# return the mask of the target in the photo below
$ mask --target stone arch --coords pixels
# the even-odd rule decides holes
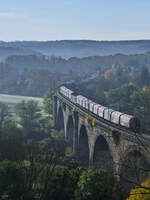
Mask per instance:
[[[93,163],[96,168],[99,168],[103,170],[109,171],[113,171],[113,159],[110,148],[109,149],[109,145],[107,141],[104,136],[100,135],[99,135],[96,140],[95,142],[94,149],[93,159]]]
[[[119,163],[120,163],[119,171],[120,181],[122,183],[128,182],[127,187],[125,188],[129,189],[133,187],[135,182],[140,184],[143,181],[147,179],[149,175],[148,171],[150,171],[150,163],[146,153],[143,148],[142,148],[138,146],[132,146],[126,150]]]
[[[87,131],[85,125],[83,125],[80,127],[79,134],[79,160],[82,165],[87,166],[89,165],[89,145]]]
[[[64,117],[63,110],[61,106],[59,106],[57,117],[56,126],[58,131],[59,129],[59,131],[62,130],[64,131]]]
[[[65,136],[69,147],[70,145],[71,148],[72,153],[73,151],[73,144],[74,132],[75,126],[74,125],[74,121],[72,115],[69,115],[67,122],[66,131],[66,136]]]

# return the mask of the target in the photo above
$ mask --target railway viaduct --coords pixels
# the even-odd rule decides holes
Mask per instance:
[[[53,97],[53,114],[55,126],[58,130],[64,130],[66,140],[68,145],[72,148],[72,152],[78,159],[82,164],[86,166],[91,165],[101,169],[111,171],[119,177],[127,178],[128,175],[133,179],[137,178],[139,180],[145,179],[147,176],[145,170],[150,170],[150,139],[148,136],[133,132],[125,128],[117,126],[98,117],[91,113],[87,113],[87,111],[80,107],[75,105],[62,95],[58,93]]]

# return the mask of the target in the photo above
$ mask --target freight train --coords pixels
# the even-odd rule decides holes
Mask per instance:
[[[133,116],[116,111],[112,109],[108,108],[96,103],[85,97],[81,95],[75,95],[74,91],[71,90],[64,86],[62,86],[59,88],[59,92],[67,98],[73,103],[77,105],[79,105],[90,112],[91,112],[98,116],[99,117],[112,123],[120,126],[125,127],[132,130],[133,131],[138,131],[140,128],[140,119],[134,116]]]

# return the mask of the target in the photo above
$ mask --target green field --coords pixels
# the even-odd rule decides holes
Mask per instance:
[[[8,104],[8,106],[11,105],[11,106],[16,104],[23,100],[27,101],[29,100],[33,100],[38,102],[40,107],[41,105],[42,107],[43,102],[43,98],[32,97],[26,96],[9,95],[4,94],[0,94],[0,102]]]

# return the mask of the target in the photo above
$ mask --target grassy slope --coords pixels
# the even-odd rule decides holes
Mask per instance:
[[[22,96],[10,95],[0,94],[0,102],[1,102],[5,103],[9,105],[9,104],[13,105],[11,104],[16,104],[23,100],[27,101],[32,99],[33,100],[38,101],[40,107],[41,105],[42,107],[43,99],[44,98],[30,97],[26,96]]]
[[[5,103],[9,106],[10,110],[11,115],[12,113],[12,118],[17,122],[20,120],[18,116],[16,116],[16,114],[14,112],[14,106],[18,103],[23,100],[27,101],[32,99],[33,100],[38,101],[39,106],[42,107],[43,102],[43,98],[31,97],[25,96],[9,95],[4,94],[0,94],[0,102]],[[43,114],[42,114],[43,116],[45,115]]]

